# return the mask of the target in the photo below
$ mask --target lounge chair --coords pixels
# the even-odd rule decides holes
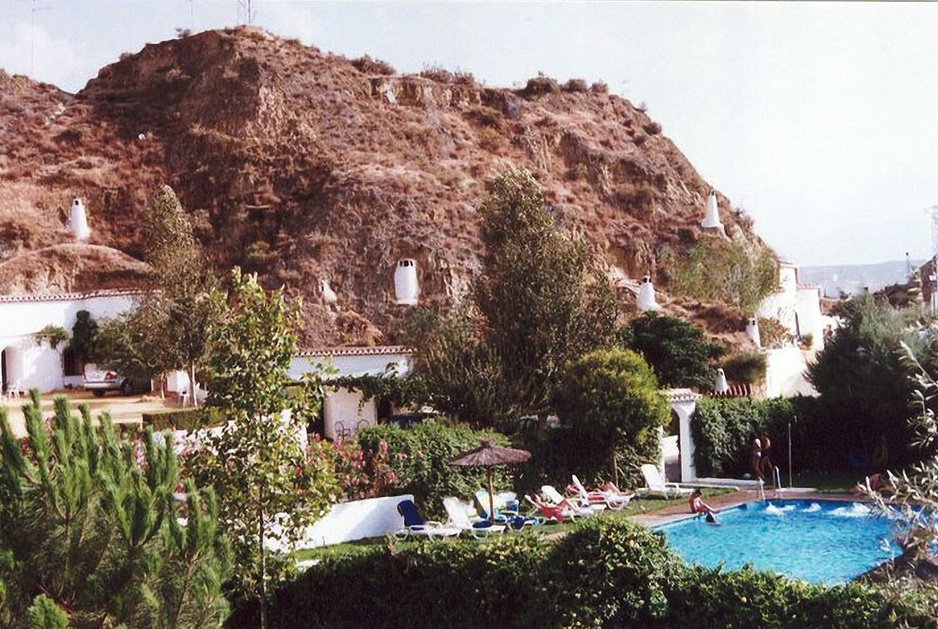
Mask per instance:
[[[572,511],[577,515],[584,516],[594,515],[598,512],[606,508],[605,504],[590,505],[589,503],[580,503],[579,499],[569,499],[560,494],[560,492],[550,485],[544,485],[540,488],[542,493],[549,503]]]
[[[421,516],[412,500],[406,499],[398,503],[397,509],[404,519],[404,526],[395,533],[395,537],[402,539],[425,537],[432,539],[444,537],[452,537],[460,535],[461,529],[451,526],[447,526],[437,521],[429,521]]]
[[[542,500],[534,494],[525,495],[525,499],[533,506],[545,522],[551,522],[562,523],[566,520],[573,520],[580,515],[575,511],[568,507],[551,504]]]
[[[469,533],[474,537],[479,537],[503,533],[507,526],[503,524],[496,524],[487,519],[469,516],[469,511],[472,507],[455,497],[447,497],[442,501],[447,512],[449,519],[445,526],[453,527]]]
[[[478,490],[474,496],[479,507],[479,513],[483,518],[516,530],[527,526],[540,524],[540,520],[521,514],[516,494],[512,492],[502,492],[494,494],[493,500],[495,512],[493,517],[488,513],[490,502],[487,490]]]
[[[581,500],[585,500],[589,505],[598,504],[603,504],[611,510],[620,510],[625,508],[629,503],[635,494],[631,493],[623,493],[616,487],[610,483],[600,490],[588,491],[575,474],[571,476],[573,483],[572,488],[577,494]]]
[[[642,464],[641,470],[647,486],[636,490],[636,493],[641,496],[650,495],[661,495],[667,499],[691,494],[691,488],[683,488],[679,484],[666,482],[661,476],[657,467],[652,464]]]

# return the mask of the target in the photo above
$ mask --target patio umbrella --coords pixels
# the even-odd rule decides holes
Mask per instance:
[[[531,453],[525,450],[504,447],[495,445],[490,438],[481,438],[479,447],[455,456],[447,462],[452,465],[470,467],[486,467],[489,499],[490,504],[489,516],[494,522],[493,467],[499,465],[510,465],[525,462],[530,458]]]

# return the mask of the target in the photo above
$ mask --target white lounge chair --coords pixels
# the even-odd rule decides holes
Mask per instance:
[[[455,497],[448,497],[442,500],[449,519],[445,526],[457,528],[470,534],[474,537],[480,537],[503,533],[507,526],[500,524],[495,524],[488,520],[477,516],[473,517],[469,515],[470,510],[474,511],[471,506]]]
[[[575,474],[572,475],[573,487],[577,492],[581,500],[591,505],[600,504],[604,505],[611,510],[621,510],[628,506],[629,503],[635,494],[628,494],[617,491],[601,490],[588,491]]]
[[[577,504],[578,499],[569,499],[560,494],[552,485],[543,485],[540,491],[551,505],[563,507],[572,510],[576,515],[583,516],[595,515],[598,512],[605,509],[605,504],[597,505]]]
[[[668,499],[690,494],[692,490],[689,488],[683,488],[679,484],[667,482],[662,478],[657,467],[652,464],[642,464],[641,470],[647,486],[636,490],[637,495],[660,495]]]

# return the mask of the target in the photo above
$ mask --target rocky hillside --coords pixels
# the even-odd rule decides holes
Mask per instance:
[[[665,291],[666,277],[657,262],[665,249],[682,250],[697,239],[709,186],[647,113],[598,84],[535,77],[521,90],[485,87],[469,76],[431,69],[418,76],[397,74],[389,65],[367,58],[349,60],[251,28],[207,32],[153,45],[104,68],[76,95],[0,72],[0,285],[0,292],[77,289],[140,281],[140,235],[147,196],[165,182],[178,192],[212,261],[221,271],[235,264],[260,273],[269,285],[284,285],[307,300],[309,343],[382,343],[382,331],[401,310],[393,302],[393,266],[404,257],[418,260],[423,302],[442,303],[459,294],[478,265],[477,208],[487,184],[507,163],[521,164],[536,174],[561,225],[584,232],[613,275],[626,285],[650,272]],[[94,232],[89,245],[72,244],[64,222],[74,196],[84,198]],[[763,248],[747,219],[732,210],[729,200],[719,195],[720,214],[729,234]],[[318,292],[326,279],[339,297],[335,304],[324,304]],[[675,303],[701,315],[706,316],[707,306]],[[734,331],[735,319],[723,331]]]

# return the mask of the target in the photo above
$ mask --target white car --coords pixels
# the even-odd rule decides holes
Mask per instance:
[[[103,397],[108,391],[118,391],[124,395],[128,395],[136,391],[144,391],[149,390],[149,383],[143,384],[123,376],[112,370],[99,370],[92,368],[85,369],[85,377],[82,385],[84,389],[90,391],[95,397]]]

